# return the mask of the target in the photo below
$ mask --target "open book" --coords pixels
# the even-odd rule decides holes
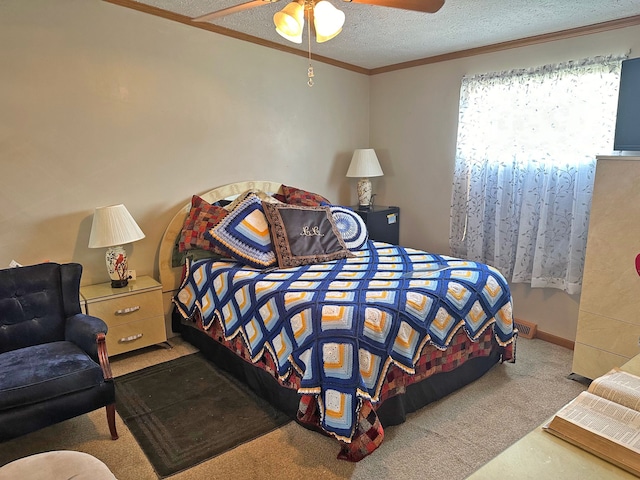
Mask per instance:
[[[640,477],[640,377],[614,368],[608,373],[594,380],[586,391],[582,393],[559,411],[543,429]]]

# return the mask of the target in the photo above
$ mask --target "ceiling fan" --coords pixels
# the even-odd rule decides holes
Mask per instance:
[[[374,5],[414,11],[426,13],[436,13],[445,4],[444,0],[343,0],[344,2]],[[204,22],[212,20],[231,14],[239,12],[270,3],[274,3],[279,0],[251,0],[241,4],[209,13],[192,19],[193,21]]]
[[[306,17],[310,27],[314,31],[316,43],[322,43],[335,37],[341,32],[345,21],[345,14],[332,5],[328,0],[292,0],[280,11],[274,14],[273,20],[278,34],[290,41],[298,44],[302,43],[302,34]],[[446,0],[343,0],[343,1],[377,6],[381,6],[427,13],[436,13],[444,4]],[[240,12],[270,3],[274,3],[279,0],[251,0],[240,4],[192,18],[193,22],[208,22],[232,14]],[[313,87],[313,68],[311,64],[311,35],[309,35],[309,54],[308,85]]]

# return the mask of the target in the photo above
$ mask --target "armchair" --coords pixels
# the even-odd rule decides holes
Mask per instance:
[[[76,263],[62,264],[45,263],[36,265],[0,270],[0,441],[4,441],[100,408],[104,406],[112,440],[118,438],[115,423],[115,391],[106,348],[105,337],[108,327],[101,319],[83,314],[80,307],[79,290],[82,266]]]

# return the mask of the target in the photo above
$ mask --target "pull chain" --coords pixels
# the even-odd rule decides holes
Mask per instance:
[[[309,61],[308,74],[308,81],[307,83],[309,87],[312,87],[314,84],[313,78],[314,74],[313,68],[311,64],[311,38],[310,17],[311,19],[308,8],[306,11],[307,15],[307,24],[309,25],[308,32],[308,57]]]

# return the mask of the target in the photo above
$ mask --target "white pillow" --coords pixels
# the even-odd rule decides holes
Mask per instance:
[[[331,205],[330,208],[334,221],[346,245],[349,250],[357,250],[363,247],[366,243],[368,239],[368,233],[366,225],[361,217],[357,213],[350,209],[345,207]]]

